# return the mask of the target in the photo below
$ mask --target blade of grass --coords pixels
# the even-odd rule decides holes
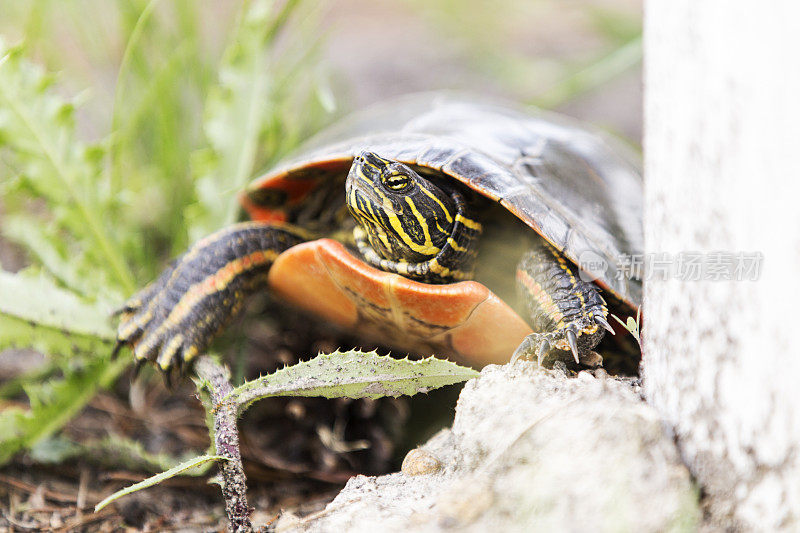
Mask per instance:
[[[220,456],[203,455],[189,460],[174,467],[114,493],[96,505],[94,511],[98,512],[112,502],[124,496],[132,493],[155,485],[208,462],[219,462],[227,458]]]
[[[150,0],[139,16],[127,41],[118,72],[114,95],[114,100],[112,110],[112,131],[117,139],[116,133],[119,128],[120,112],[126,79],[128,75],[133,54],[140,41],[145,26],[160,0]],[[110,160],[108,181],[110,188],[114,190],[118,189],[120,172],[116,146],[117,142],[113,142],[109,154]]]
[[[546,91],[530,101],[532,105],[544,108],[552,108],[562,104],[590,91],[617,77],[642,61],[642,38],[641,34],[621,46],[614,49],[611,53],[593,62],[587,67],[579,70],[568,76]]]
[[[250,64],[252,85],[247,105],[248,111],[244,129],[242,148],[238,155],[235,167],[234,177],[230,182],[234,190],[239,190],[244,186],[254,170],[258,137],[261,124],[263,106],[267,103],[263,99],[264,86],[267,82],[266,72],[263,65],[265,57],[263,53],[255,56]],[[284,28],[289,17],[295,10],[300,0],[288,0],[268,24],[262,36],[256,38],[255,46],[266,52],[269,44],[273,42],[280,30]],[[223,226],[234,222],[240,207],[233,202],[228,202],[222,222]],[[264,9],[264,6],[258,7],[255,9]]]

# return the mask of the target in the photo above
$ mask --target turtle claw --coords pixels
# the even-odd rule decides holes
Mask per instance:
[[[601,366],[602,358],[592,350],[602,337],[605,332],[597,327],[602,325],[605,330],[613,330],[603,316],[593,316],[595,323],[593,324],[584,319],[567,323],[561,328],[547,332],[530,334],[526,337],[515,351],[510,361],[513,365],[519,358],[532,358],[535,353],[538,366],[542,366],[544,360],[548,353],[553,349],[570,352],[576,364],[591,367]]]
[[[114,355],[124,346],[130,346],[137,366],[134,373],[138,374],[141,367],[148,362],[154,362],[166,373],[175,363],[180,361],[185,348],[183,331],[185,324],[178,323],[173,324],[168,321],[171,304],[163,290],[155,290],[166,285],[161,278],[129,299],[120,311],[120,320],[117,336],[117,344],[114,350]]]
[[[136,380],[141,372],[147,361],[146,359],[136,359],[134,365],[131,377],[132,382]]]
[[[594,315],[594,322],[601,326],[612,335],[616,334],[613,328],[607,320],[603,316],[599,315]]]
[[[527,356],[531,351],[531,344],[532,342],[531,337],[536,334],[532,334],[525,337],[523,340],[514,352],[511,357],[509,363],[513,365],[519,359]]]
[[[537,333],[533,333],[525,337],[525,338],[515,351],[510,360],[510,364],[514,364],[519,358],[528,358],[536,353],[536,359],[539,366],[542,366],[542,362],[547,352],[551,349],[551,345],[548,339],[543,335]]]
[[[568,343],[571,351],[577,364],[580,364],[580,360],[577,343],[577,336],[573,329],[568,329],[565,334]]]
[[[111,358],[112,360],[116,359],[116,358],[123,347],[126,346],[126,342],[120,339],[118,339],[111,353]]]
[[[546,354],[551,348],[550,342],[545,339],[541,343],[537,352],[537,362],[540,367],[542,366],[542,362]]]
[[[162,342],[161,348],[155,363],[163,370],[166,371],[173,365],[173,361],[177,359],[179,361],[181,360],[180,353],[182,349],[184,338],[182,334],[176,334],[167,341]]]

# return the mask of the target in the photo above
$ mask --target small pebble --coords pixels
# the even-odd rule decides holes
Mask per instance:
[[[401,468],[401,472],[406,475],[412,476],[436,473],[442,469],[442,463],[432,454],[422,449],[417,448],[410,451],[404,459]]]

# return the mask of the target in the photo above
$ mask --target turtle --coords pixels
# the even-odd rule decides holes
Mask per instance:
[[[594,349],[606,333],[616,333],[609,321],[610,309],[625,313],[641,306],[641,281],[624,273],[624,261],[642,251],[642,179],[638,160],[631,150],[597,130],[561,115],[471,96],[435,93],[397,98],[357,112],[312,138],[299,152],[254,181],[239,195],[247,219],[200,239],[153,281],[123,304],[116,347],[130,346],[139,365],[149,360],[165,371],[183,367],[204,351],[255,291],[268,290],[274,297],[375,342],[415,354],[451,356],[478,367],[530,357],[540,362],[559,359],[589,366],[598,364]]]

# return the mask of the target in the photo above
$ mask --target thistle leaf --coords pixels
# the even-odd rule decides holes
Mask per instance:
[[[4,216],[2,230],[4,235],[15,242],[23,244],[30,254],[31,258],[60,283],[83,296],[90,297],[98,293],[101,287],[114,286],[104,270],[95,268],[89,273],[81,270],[81,265],[88,263],[81,252],[67,246],[64,240],[59,238],[56,228],[51,225],[47,225],[27,214],[17,214]]]
[[[46,354],[65,355],[76,353],[110,353],[116,335],[110,323],[111,306],[85,303],[74,294],[59,288],[48,278],[42,275],[33,275],[29,272],[12,274],[0,270],[0,349],[31,347]]]
[[[376,398],[387,396],[411,395],[468,380],[479,375],[477,371],[446,360],[432,357],[421,360],[397,359],[390,356],[380,356],[375,352],[363,352],[352,350],[345,352],[338,351],[327,355],[320,354],[316,358],[279,370],[274,373],[243,384],[231,393],[236,399],[241,411],[259,399],[276,396],[319,396],[329,398],[345,397],[354,398]]]
[[[128,365],[128,361],[122,358],[112,361],[107,358],[93,360],[85,367],[71,371],[63,378],[25,386],[31,405],[29,409],[9,408],[0,411],[0,465],[6,463],[16,452],[30,447],[53,434],[76,415],[100,389],[110,386],[124,368]]]
[[[45,200],[50,208],[53,222],[66,234],[77,236],[85,242],[86,262],[95,268],[106,266],[117,288],[129,293],[134,289],[133,277],[118,246],[119,238],[111,238],[114,197],[100,178],[103,149],[96,146],[91,147],[79,142],[75,135],[74,102],[64,100],[52,86],[52,78],[36,65],[24,60],[20,47],[9,49],[0,42],[0,149],[7,148],[8,158],[7,165],[18,170],[19,178],[13,181],[19,188]]]

